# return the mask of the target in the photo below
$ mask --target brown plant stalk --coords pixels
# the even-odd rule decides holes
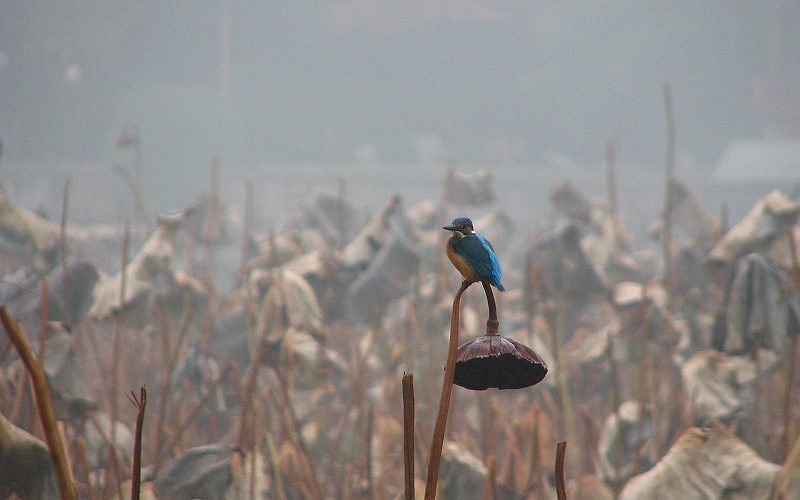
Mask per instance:
[[[61,498],[68,500],[77,499],[77,493],[68,466],[64,445],[60,437],[57,427],[52,404],[43,367],[37,360],[29,342],[18,326],[10,316],[4,304],[0,308],[0,319],[11,340],[18,352],[31,377],[40,418],[53,462]]]
[[[43,276],[41,284],[41,300],[40,323],[39,352],[39,359],[42,365],[44,365],[46,352],[47,330],[47,321],[49,305],[49,279]]]
[[[795,438],[795,429],[792,418],[792,406],[794,390],[794,381],[796,370],[798,351],[798,335],[792,335],[790,341],[790,345],[788,365],[786,369],[786,379],[783,406],[783,438],[784,454],[788,453]],[[794,227],[788,227],[788,239],[791,258],[792,282],[792,291],[796,297],[800,294],[800,261],[798,261],[798,251],[795,239]]]
[[[425,500],[434,500],[436,495],[442,451],[452,393],[455,370],[456,356],[458,348],[459,338],[460,306],[461,297],[466,289],[473,283],[465,279],[461,285],[454,298],[451,315],[450,334],[447,358],[437,417],[434,428],[427,473],[425,493]]]
[[[404,471],[404,496],[405,500],[415,500],[415,448],[414,444],[415,416],[415,403],[414,398],[413,373],[404,373],[402,380],[403,412],[403,426],[404,430],[403,441]]]
[[[283,408],[288,414],[289,420],[287,423],[290,429],[294,432],[296,442],[304,456],[309,472],[311,483],[309,486],[314,494],[313,498],[324,499],[324,490],[319,482],[315,463],[303,436],[301,426],[289,396],[288,387],[288,382],[280,366],[271,366],[279,382],[278,387],[281,398],[283,401]]]
[[[540,429],[541,411],[538,406],[534,408],[534,417],[532,429],[531,450],[531,456],[527,482],[529,486],[528,491],[532,488],[536,489],[539,500],[544,500],[544,491],[541,470],[541,461],[539,451],[541,446],[540,441]]]
[[[158,464],[162,458],[164,453],[174,448],[180,440],[188,426],[192,423],[214,394],[219,384],[227,378],[233,367],[230,363],[222,372],[217,379],[212,382],[206,392],[189,412],[188,416],[181,422],[168,442],[166,446],[161,447],[159,454],[155,459]]]
[[[131,389],[130,394],[126,393],[126,395],[131,402],[138,410],[135,432],[134,451],[132,463],[131,496],[131,500],[138,500],[140,496],[141,476],[142,434],[147,397],[145,385],[140,387],[140,398],[136,397],[135,393]]]
[[[557,444],[557,448],[555,466],[555,475],[557,496],[558,500],[567,500],[566,489],[566,484],[564,470],[564,466],[566,450],[566,441],[562,441]]]
[[[95,500],[95,494],[91,483],[86,447],[85,439],[83,435],[76,436],[74,445],[76,452],[76,458],[80,466],[85,482],[83,486],[86,491],[86,496],[88,500]]]
[[[483,496],[483,500],[498,500],[496,482],[495,459],[494,455],[489,455],[487,458],[487,470],[484,487]]]
[[[169,374],[173,373],[179,357],[182,352],[181,347],[189,330],[189,324],[191,316],[188,300],[185,300],[178,337],[173,347],[168,326],[164,312],[161,308],[154,304],[155,316],[160,322],[162,330],[163,349],[162,354],[162,373],[167,374],[165,381],[162,385],[158,400],[157,413],[156,435],[153,448],[154,466],[155,471],[160,470],[161,462],[165,450],[169,450],[171,446],[163,447],[164,439],[166,412],[169,401],[169,395],[173,390],[173,380]],[[182,429],[173,436],[171,441],[173,445],[181,436]]]
[[[650,306],[649,299],[646,292],[646,287],[642,288],[641,303],[641,312],[642,318],[641,322],[642,336],[642,359],[638,376],[637,387],[637,399],[640,405],[640,410],[637,423],[636,430],[635,462],[633,470],[633,475],[637,474],[645,460],[644,453],[645,435],[644,437],[646,403],[650,401],[650,395],[648,390],[647,377],[650,366],[649,346],[650,340]],[[618,407],[617,410],[617,419],[621,418]]]

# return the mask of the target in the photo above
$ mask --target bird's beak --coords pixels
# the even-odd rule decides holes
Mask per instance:
[[[458,229],[454,226],[445,226],[441,228],[445,230],[454,231]]]

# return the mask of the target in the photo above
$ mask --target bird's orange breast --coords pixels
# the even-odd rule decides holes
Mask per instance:
[[[465,279],[472,281],[477,281],[479,280],[475,274],[471,266],[465,258],[454,251],[453,249],[451,240],[454,236],[451,236],[446,245],[446,254],[451,262]]]

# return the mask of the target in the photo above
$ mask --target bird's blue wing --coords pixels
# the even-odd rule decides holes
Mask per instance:
[[[479,235],[478,236],[482,241],[488,248],[489,257],[491,261],[491,268],[492,266],[491,274],[493,283],[501,290],[505,290],[501,283],[502,271],[499,262],[493,249],[490,243],[484,238]]]
[[[465,258],[470,262],[474,271],[475,275],[483,280],[487,280],[501,288],[501,269],[498,261],[490,243],[484,238],[478,234],[474,234],[469,237],[464,239]]]

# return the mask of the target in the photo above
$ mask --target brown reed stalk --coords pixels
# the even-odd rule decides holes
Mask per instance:
[[[161,326],[161,338],[162,342],[161,355],[161,370],[166,376],[159,392],[158,403],[158,418],[156,422],[156,436],[153,456],[158,456],[161,452],[162,436],[165,429],[164,421],[166,416],[167,399],[172,391],[172,377],[168,375],[173,373],[180,357],[184,351],[183,346],[189,331],[189,326],[191,319],[191,312],[188,298],[185,298],[183,304],[183,312],[178,330],[178,337],[173,345],[168,322],[163,309],[156,304],[152,304],[153,311]],[[159,468],[158,458],[156,459],[155,470]]]
[[[760,335],[753,335],[754,344],[752,356],[755,364],[755,387],[754,404],[752,422],[752,447],[757,453],[761,452],[761,440],[759,434],[759,429],[761,424],[760,419],[760,408],[763,398],[762,368],[760,354]]]
[[[430,452],[427,442],[426,436],[423,435],[422,430],[420,425],[415,425],[415,433],[414,435],[416,443],[415,448],[415,457],[421,460],[422,457],[429,456]]]
[[[259,409],[253,412],[252,438],[253,448],[250,453],[250,475],[248,487],[248,496],[249,500],[256,500],[256,477],[257,457],[259,453],[261,434],[261,429],[263,424],[261,415],[265,413],[267,394],[268,388],[261,392],[259,399]]]
[[[642,318],[641,322],[642,336],[642,360],[639,373],[637,392],[637,397],[640,407],[639,417],[636,430],[636,455],[632,474],[637,474],[641,467],[644,460],[643,452],[644,450],[644,430],[646,402],[649,400],[648,393],[647,375],[650,363],[649,352],[650,327],[649,304],[645,286],[643,287],[641,298],[641,309]]]
[[[495,411],[491,401],[491,394],[485,391],[481,391],[480,393],[476,394],[478,411],[480,440],[484,460],[488,460],[489,457],[495,454],[496,433],[495,432]]]
[[[253,182],[248,180],[245,185],[243,225],[241,244],[240,278],[244,284],[248,273],[248,263],[251,259],[250,246],[250,236],[253,230],[253,215],[254,211],[253,204]]]
[[[121,488],[122,480],[122,473],[118,455],[109,435],[105,434],[105,429],[101,426],[95,417],[91,415],[90,420],[109,451],[106,467],[106,479],[104,491],[101,495],[104,498],[108,498],[111,494],[108,490],[115,485],[117,497],[122,498],[123,493]],[[116,484],[108,479],[113,472]],[[109,428],[109,432],[112,430]]]
[[[41,301],[39,339],[39,353],[38,360],[43,368],[45,365],[45,361],[47,337],[47,319],[49,304],[49,280],[47,277],[43,277],[41,285]],[[33,419],[33,414],[30,414],[31,419]]]
[[[163,448],[163,434],[165,430],[164,421],[166,417],[166,410],[169,400],[169,395],[173,389],[172,374],[182,350],[181,348],[188,333],[191,314],[187,298],[184,302],[184,308],[179,329],[178,337],[173,348],[168,325],[164,312],[157,304],[153,304],[155,315],[159,320],[161,325],[163,342],[161,371],[164,375],[164,382],[159,393],[157,412],[156,435],[151,449],[154,459],[154,470],[159,471],[164,450],[169,450],[169,447]]]
[[[247,374],[245,384],[245,388],[241,396],[241,402],[240,417],[238,435],[238,443],[239,447],[246,450],[251,449],[245,446],[245,437],[249,435],[249,430],[250,424],[248,419],[252,419],[251,413],[257,378],[259,363],[267,349],[265,338],[260,337],[249,368]]]
[[[73,456],[70,447],[70,443],[67,438],[65,422],[61,421],[57,421],[56,423],[59,436],[61,441],[64,446],[65,457],[69,457]],[[73,463],[68,458],[67,463],[69,476],[71,477],[77,493],[77,486],[75,482],[73,468]]]
[[[529,488],[534,488],[536,489],[539,500],[544,500],[544,490],[541,469],[541,459],[539,452],[541,446],[540,439],[540,432],[539,430],[541,410],[538,405],[534,407],[531,446],[531,459],[528,480]]]
[[[110,390],[105,374],[109,372],[111,368],[105,363],[101,354],[101,350],[97,340],[95,329],[96,324],[89,322],[83,322],[82,325],[86,326],[87,334],[84,336],[88,338],[88,344],[92,352],[86,354],[97,366],[97,372],[102,376],[98,376],[94,382],[100,385],[100,390],[101,394],[108,394]]]
[[[374,500],[376,497],[376,493],[372,468],[373,457],[372,452],[372,444],[374,436],[374,431],[375,409],[374,405],[368,402],[366,412],[367,421],[366,424],[364,444],[365,449],[364,452],[364,475],[366,476],[367,486],[366,497]]]
[[[115,451],[110,438],[110,428],[108,435],[105,429],[101,426],[94,413],[88,415],[87,419],[94,427],[101,440],[108,450]],[[117,480],[118,497],[119,495],[120,499],[122,494],[120,486],[122,482],[121,472],[116,461],[118,457],[116,453],[109,453],[108,461],[114,466],[113,471]],[[111,481],[106,481],[106,487],[110,487]]]
[[[82,323],[87,329],[88,343],[92,351],[91,358],[98,366],[97,370],[102,376],[112,370],[111,368],[103,363],[103,360],[92,323]],[[90,414],[87,419],[91,421],[106,446],[110,450],[114,450],[110,437],[102,429],[95,418]],[[103,394],[110,394],[111,390],[105,376],[96,377],[95,382],[100,385],[100,392]],[[120,471],[116,468],[114,471],[118,481],[120,478]],[[111,464],[116,455],[109,459],[109,464]],[[86,425],[84,420],[83,425]]]
[[[554,335],[553,344],[555,348],[554,353],[558,367],[557,380],[563,411],[562,411],[564,430],[567,437],[567,441],[575,443],[578,442],[577,436],[578,434],[574,406],[570,386],[568,364],[567,358],[565,352],[566,340],[566,334],[565,330],[566,326],[566,299],[564,290],[557,291],[555,307]]]
[[[800,293],[800,260],[798,260],[798,251],[795,239],[794,227],[790,226],[787,230],[788,240],[791,258],[792,280],[793,291],[796,293]]]
[[[694,424],[696,417],[694,411],[696,407],[696,395],[689,400],[683,387],[679,384],[674,384],[664,400],[668,403],[664,406],[670,408],[669,415],[681,415],[680,419],[676,419],[666,423],[667,432],[666,436],[679,436]],[[662,443],[666,447],[668,443]],[[656,456],[663,456],[659,454]]]
[[[790,337],[790,349],[786,377],[783,407],[783,457],[787,454],[791,448],[794,438],[795,432],[791,412],[793,399],[796,368],[798,352],[798,334],[796,333]],[[791,258],[792,278],[792,290],[795,297],[800,297],[800,262],[798,259],[798,251],[795,239],[794,227],[788,227],[787,233]]]
[[[566,489],[566,484],[564,470],[564,466],[567,441],[562,441],[557,444],[557,448],[555,466],[555,477],[557,496],[558,500],[567,500]]]
[[[273,465],[273,469],[275,485],[275,489],[279,500],[287,500],[286,493],[284,488],[283,481],[280,456],[275,445],[274,440],[268,428],[265,433],[266,435],[266,442],[271,462]],[[266,404],[264,406],[266,409]]]
[[[160,460],[165,452],[174,448],[181,439],[183,434],[188,427],[196,418],[199,414],[200,410],[205,406],[213,395],[220,383],[227,378],[233,367],[233,364],[228,364],[216,380],[213,381],[206,392],[194,406],[186,417],[177,428],[166,446],[160,447],[159,452],[159,456],[155,457],[156,463],[160,463]]]
[[[181,379],[179,387],[176,387],[174,396],[170,399],[175,399],[175,403],[171,409],[169,421],[178,421],[186,416],[188,411],[189,402],[192,398],[193,391],[189,379],[185,377]],[[176,440],[175,449],[181,449],[187,447],[189,442],[191,442],[191,436],[185,437],[185,435],[176,436],[174,433],[172,434],[178,438]]]
[[[47,335],[47,321],[49,305],[49,279],[43,276],[41,284],[41,308],[40,315],[39,350],[39,359],[43,367],[45,362]]]
[[[619,373],[619,368],[615,356],[615,344],[613,336],[609,336],[609,342],[607,354],[609,364],[611,383],[611,390],[613,410],[616,416],[616,431],[618,438],[615,444],[614,476],[613,489],[617,495],[621,486],[621,464],[623,451],[622,428],[622,421],[620,417],[619,411],[621,403]]]
[[[133,391],[125,394],[138,411],[135,432],[134,451],[132,463],[131,496],[131,500],[138,500],[140,496],[141,478],[142,435],[147,397],[146,389],[144,385],[140,387],[140,395],[138,399]]]
[[[494,455],[489,455],[487,458],[487,469],[484,487],[483,496],[483,500],[498,500],[498,495],[495,474],[495,459]]]
[[[494,437],[495,429],[498,425],[503,429],[506,440],[506,461],[507,474],[512,479],[505,484],[516,484],[516,473],[514,469],[514,459],[521,460],[521,453],[519,445],[519,441],[516,437],[511,418],[497,400],[493,399],[489,407],[489,418],[488,427],[483,427],[483,432],[489,431]],[[494,451],[486,457],[487,462],[489,456],[494,456]]]
[[[346,404],[332,435],[332,444],[329,449],[328,454],[332,457],[338,456],[343,441],[345,426],[348,422],[351,411],[365,399],[365,389],[364,385],[366,365],[368,354],[368,349],[364,349],[361,353],[356,346],[353,354],[354,360],[352,365],[354,368],[350,371],[349,376],[352,389],[351,389],[349,398]],[[331,460],[323,476],[326,483],[331,483],[335,461]],[[367,340],[369,345],[373,334],[373,330],[369,330]]]
[[[25,393],[28,378],[25,371],[20,371],[18,377],[17,383],[16,385],[17,389],[8,419],[15,423],[22,409],[22,404]]]
[[[777,474],[772,483],[770,493],[768,497],[771,500],[783,500],[796,497],[796,465],[800,458],[800,439],[797,439],[789,450],[783,462],[783,467]]]
[[[403,422],[403,447],[404,469],[404,496],[405,500],[415,500],[415,448],[414,444],[415,428],[415,403],[414,398],[413,373],[404,373],[402,380]]]
[[[376,441],[376,447],[379,451],[380,463],[383,465],[391,463],[390,460],[396,458],[396,454],[392,453],[390,449],[391,447],[390,439],[392,438],[387,430],[387,426],[385,425],[388,420],[380,420],[380,410],[378,406],[373,405],[373,409],[374,417],[379,426],[376,431],[375,435]],[[394,481],[388,477],[389,467],[379,467],[374,479],[375,485],[374,490],[376,491],[375,498],[380,499],[387,497],[387,483],[394,485]],[[383,385],[388,385],[392,383],[386,380]]]
[[[311,484],[309,486],[312,490],[314,495],[313,498],[318,499],[325,498],[324,491],[320,484],[316,471],[315,463],[309,451],[302,433],[302,429],[293,406],[289,397],[287,381],[279,366],[271,366],[279,382],[278,386],[284,409],[289,415],[289,423],[295,435],[295,439],[305,459],[309,472]]]
[[[464,279],[454,298],[451,314],[450,334],[446,364],[437,417],[434,427],[427,474],[424,500],[435,500],[437,490],[441,457],[452,393],[456,359],[459,339],[460,307],[461,297],[466,289],[473,283]]]
[[[332,458],[337,456],[341,448],[345,432],[344,429],[350,413],[357,403],[356,391],[353,390],[347,403],[332,434],[330,450],[329,454]],[[325,472],[324,477],[326,483],[331,483],[334,471],[335,461],[332,459],[329,464]]]
[[[89,466],[88,465],[88,460],[86,452],[86,446],[84,437],[82,435],[78,434],[75,439],[75,444],[76,456],[82,472],[86,481],[85,485],[87,500],[95,500],[95,494],[91,483]]]
[[[60,494],[62,499],[70,500],[77,499],[77,492],[69,470],[64,446],[59,434],[43,367],[38,361],[27,339],[19,327],[10,316],[5,305],[0,305],[0,318],[6,331],[19,354],[30,375],[42,425],[55,469],[56,478]]]
[[[161,457],[164,441],[163,437],[165,428],[164,421],[166,417],[167,399],[172,391],[172,377],[170,376],[169,363],[170,353],[169,326],[165,317],[164,312],[157,304],[153,304],[153,308],[155,312],[155,317],[161,325],[161,340],[163,344],[161,348],[161,371],[164,375],[164,381],[158,394],[158,398],[156,410],[156,415],[155,438],[152,445],[151,451],[153,459],[153,470],[158,471],[161,467]]]
[[[312,491],[314,487],[312,483],[316,481],[314,474],[311,467],[311,463],[308,457],[303,453],[297,453],[296,458],[302,471],[301,474],[305,475],[309,483],[304,482],[300,483],[295,482],[294,486],[299,489],[302,495],[301,498],[314,499],[320,499],[325,498],[319,493]],[[348,467],[348,480],[353,471],[351,467]]]
[[[648,353],[649,367],[647,372],[648,392],[648,398],[650,414],[650,419],[653,424],[652,427],[651,447],[650,452],[655,456],[662,456],[661,447],[663,441],[661,421],[662,414],[667,414],[664,409],[669,401],[661,396],[660,387],[666,384],[671,384],[667,377],[673,377],[673,372],[669,369],[674,365],[670,357],[658,356],[650,357]],[[663,374],[657,377],[656,373]],[[676,385],[681,385],[678,381]]]

